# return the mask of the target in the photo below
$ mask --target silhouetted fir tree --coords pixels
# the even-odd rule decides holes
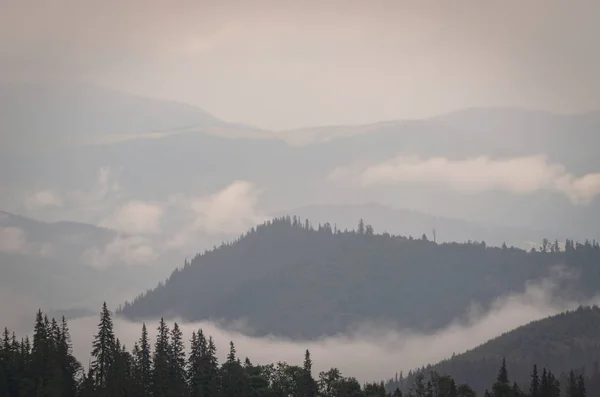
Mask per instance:
[[[199,340],[195,331],[193,331],[190,342],[190,354],[189,354],[186,368],[187,370],[187,376],[189,383],[191,397],[199,397],[204,396],[202,385],[202,354]]]
[[[31,366],[31,373],[32,389],[35,390],[35,395],[44,395],[47,390],[47,385],[49,376],[48,372],[50,360],[50,344],[48,332],[47,320],[40,310],[37,314],[34,329],[32,353]]]
[[[540,397],[540,381],[538,373],[537,365],[534,365],[531,377],[531,381],[529,393],[529,397]]]
[[[141,336],[136,345],[137,349],[134,348],[134,361],[135,375],[137,387],[136,394],[141,397],[150,397],[152,388],[152,356],[150,343],[147,328],[145,323],[143,323]]]
[[[363,219],[360,219],[358,225],[357,232],[360,236],[361,235],[365,234],[365,224]]]
[[[92,364],[92,368],[95,378],[95,387],[100,396],[106,395],[106,384],[109,368],[115,362],[116,345],[116,341],[113,328],[113,324],[111,312],[107,308],[106,302],[104,302],[102,307],[98,332],[95,337],[93,343],[93,349],[91,354],[93,359]]]
[[[170,385],[170,352],[169,329],[163,317],[161,318],[157,330],[158,332],[155,344],[153,363],[153,393],[162,396],[168,396]]]
[[[493,397],[511,397],[512,393],[511,387],[509,383],[508,374],[506,365],[506,361],[507,360],[503,359],[501,367],[498,373],[497,379],[492,388]]]
[[[247,396],[247,381],[245,377],[245,373],[238,358],[237,360],[235,347],[233,342],[230,342],[230,349],[226,361],[221,368],[222,394],[223,397],[243,397]]]
[[[315,397],[317,394],[317,385],[312,375],[312,362],[308,348],[305,352],[305,355],[303,364],[302,381],[300,391],[300,395],[303,397]]]
[[[186,357],[183,336],[178,324],[175,322],[171,331],[170,354],[169,363],[170,367],[169,371],[170,395],[180,397],[185,397],[188,393],[186,381]]]

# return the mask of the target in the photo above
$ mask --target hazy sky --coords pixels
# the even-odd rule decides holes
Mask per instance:
[[[131,92],[193,103],[224,119],[279,129],[321,124],[353,123],[424,116],[470,106],[508,105],[568,112],[600,108],[600,48],[595,41],[600,33],[600,3],[593,0],[565,1],[551,0],[511,1],[290,1],[164,1],[0,0],[0,74],[5,80],[39,78],[75,78],[100,83]]]

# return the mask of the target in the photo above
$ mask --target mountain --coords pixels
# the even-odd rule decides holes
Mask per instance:
[[[149,287],[168,274],[173,267],[158,263],[148,263],[142,268],[125,263],[127,258],[119,255],[121,249],[137,249],[133,241],[131,248],[127,246],[127,237],[114,231],[87,224],[68,222],[47,223],[0,211],[0,302],[0,314],[8,326],[20,326],[24,309],[36,310],[40,308],[53,313],[59,312],[71,316],[95,311],[104,300],[116,304],[135,295],[139,291]],[[13,311],[8,302],[20,301],[18,312]],[[101,258],[103,262],[99,263],[97,258]]]
[[[561,251],[553,244],[541,252],[529,252],[521,249],[489,247],[482,243],[435,243],[426,239],[415,239],[374,233],[371,226],[361,226],[355,231],[342,232],[327,225],[314,227],[307,221],[287,217],[273,220],[251,230],[237,240],[195,257],[181,269],[177,269],[165,282],[124,305],[120,313],[131,319],[178,316],[191,321],[209,319],[226,322],[244,320],[248,326],[246,332],[261,335],[272,334],[297,338],[316,338],[346,331],[365,322],[379,323],[420,330],[437,330],[463,315],[471,303],[476,302],[487,308],[498,297],[524,290],[526,281],[546,277],[557,264],[563,264],[583,276],[573,285],[566,281],[560,290],[562,294],[589,297],[597,291],[600,280],[596,268],[600,253],[600,247],[597,243],[575,244],[569,241],[565,252]]]
[[[530,374],[535,363],[538,367],[540,377],[544,366],[557,375],[577,368],[588,376],[592,376],[598,380],[598,360],[600,360],[600,308],[595,307],[582,307],[531,323],[504,334],[484,344],[464,353],[423,369],[426,372],[434,371],[440,374],[450,375],[459,383],[467,382],[481,394],[491,385],[496,378],[502,359],[505,358],[510,379],[517,382],[523,390],[528,390],[531,379]],[[399,385],[395,380],[388,382],[388,388],[392,390],[399,386],[408,387],[414,379],[413,373]],[[563,379],[562,385],[567,382]]]
[[[275,132],[223,121],[194,106],[174,102],[140,97],[94,86],[69,83],[16,83],[0,85],[0,137],[3,143],[0,149],[0,208],[19,213],[27,211],[28,196],[37,191],[47,190],[69,192],[89,189],[101,169],[111,169],[126,199],[167,202],[174,195],[209,196],[238,180],[249,181],[262,192],[259,203],[263,215],[313,204],[343,203],[362,204],[372,202],[482,224],[496,225],[514,229],[542,230],[549,235],[600,238],[600,230],[594,216],[600,211],[600,200],[596,198],[587,204],[575,204],[564,194],[553,189],[536,189],[522,194],[500,189],[476,190],[447,188],[441,183],[410,183],[362,185],[330,178],[341,167],[366,167],[388,161],[399,155],[414,155],[424,159],[439,157],[456,161],[482,156],[499,160],[527,156],[545,155],[555,171],[561,167],[575,178],[599,171],[600,165],[595,149],[599,144],[600,115],[594,112],[578,115],[559,115],[545,112],[506,108],[474,108],[426,119],[382,122],[364,125],[317,127],[301,130]],[[60,217],[95,223],[95,219],[63,212]],[[27,213],[37,218],[52,219],[45,213]],[[584,189],[588,182],[595,184],[593,177],[579,184],[577,189]],[[109,214],[115,208],[105,208]]]
[[[555,232],[542,231],[533,229],[501,226],[490,224],[478,223],[432,215],[413,210],[391,208],[377,203],[362,204],[311,205],[275,214],[276,216],[295,215],[305,219],[310,219],[315,223],[329,223],[336,226],[340,229],[353,229],[356,225],[358,219],[364,219],[376,229],[397,235],[420,237],[424,233],[433,240],[433,234],[435,229],[435,239],[439,242],[451,242],[484,241],[490,245],[501,246],[504,242],[508,245],[528,249],[540,243],[544,237],[553,240],[563,241],[569,236],[561,235]]]
[[[72,148],[74,143],[90,143],[107,139],[123,139],[131,135],[159,133],[174,131],[200,126],[217,126],[225,123],[197,107],[177,102],[146,98],[92,85],[60,82],[31,82],[29,83],[5,83],[0,85],[0,130],[4,149],[13,150],[30,150],[66,145]]]

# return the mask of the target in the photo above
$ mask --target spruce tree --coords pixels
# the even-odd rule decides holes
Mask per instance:
[[[174,323],[171,333],[170,356],[169,362],[170,366],[169,375],[170,391],[173,396],[181,397],[187,395],[186,372],[185,368],[186,366],[186,360],[185,349],[183,339],[183,335],[177,323]]]
[[[533,366],[533,371],[531,376],[530,393],[530,397],[540,397],[540,381],[537,368],[537,364]]]
[[[150,397],[152,388],[152,359],[150,343],[147,328],[145,322],[142,325],[142,332],[139,340],[136,345],[137,349],[134,348],[134,357],[136,372],[136,376],[139,390],[138,391],[138,395],[142,397]]]
[[[158,332],[155,344],[153,366],[153,390],[155,395],[166,396],[168,395],[170,385],[169,381],[170,377],[170,352],[169,329],[163,317],[161,319],[157,330]]]
[[[317,393],[317,386],[316,382],[312,376],[312,362],[308,348],[305,352],[305,358],[304,358],[301,389],[301,396],[306,397],[315,397]]]
[[[506,364],[506,360],[503,358],[501,367],[498,373],[497,379],[492,388],[493,397],[511,397],[512,392],[511,387],[509,383],[508,374]]]
[[[108,309],[105,301],[102,307],[100,322],[98,325],[98,332],[95,337],[93,343],[93,349],[91,354],[93,359],[91,367],[94,375],[95,386],[101,395],[105,395],[105,391],[107,378],[110,367],[115,362],[116,344],[111,313]]]

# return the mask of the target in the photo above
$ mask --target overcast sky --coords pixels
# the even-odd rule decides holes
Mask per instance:
[[[193,103],[224,119],[278,129],[327,124],[372,122],[387,119],[420,117],[471,106],[514,106],[571,112],[600,108],[600,49],[596,39],[600,34],[600,1],[580,0],[575,2],[547,0],[513,1],[312,1],[257,1],[55,0],[0,0],[0,74],[4,80],[39,78],[75,78],[99,83],[130,92]]]

